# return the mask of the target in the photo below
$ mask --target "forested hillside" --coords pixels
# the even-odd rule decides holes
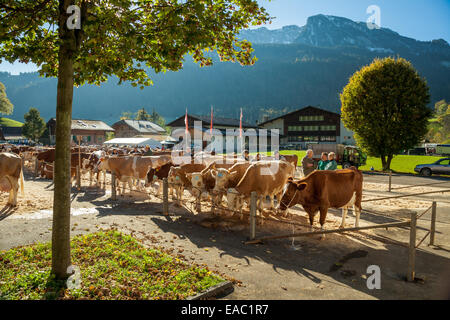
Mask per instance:
[[[340,110],[339,94],[351,75],[362,66],[370,63],[374,58],[392,55],[398,55],[411,61],[414,66],[427,81],[431,90],[431,107],[436,102],[443,99],[450,100],[450,47],[445,41],[421,42],[402,37],[386,28],[383,34],[361,42],[366,44],[370,41],[380,47],[385,40],[386,47],[375,48],[355,43],[351,45],[343,40],[315,45],[304,40],[311,39],[310,29],[294,28],[287,28],[288,35],[283,34],[282,30],[269,38],[262,36],[256,38],[252,35],[266,32],[262,29],[252,30],[248,37],[254,42],[255,54],[259,59],[255,65],[250,67],[243,67],[238,64],[216,62],[212,67],[201,68],[193,63],[191,58],[187,56],[183,71],[153,75],[154,86],[141,90],[128,84],[117,85],[117,78],[112,78],[102,86],[88,85],[76,89],[74,95],[73,118],[101,119],[109,123],[116,122],[123,111],[136,111],[143,106],[148,110],[154,109],[169,121],[183,114],[187,107],[190,113],[209,114],[212,105],[217,116],[238,117],[240,108],[244,108],[244,116],[248,122],[260,121],[265,113],[271,117],[286,111],[309,105],[313,105],[336,112]],[[6,73],[0,73],[0,82],[4,83],[9,98],[14,105],[14,112],[11,118],[21,121],[25,112],[32,106],[37,108],[45,119],[55,116],[56,88],[56,79],[40,78],[37,73],[30,73],[13,76]],[[284,40],[278,43],[272,39],[277,36]],[[300,36],[296,38],[291,32],[300,32]],[[321,23],[322,28],[332,28]],[[353,32],[350,26],[346,34]],[[403,45],[392,46],[400,41]],[[274,43],[266,44],[257,42],[270,42]],[[309,25],[315,21],[308,21]]]

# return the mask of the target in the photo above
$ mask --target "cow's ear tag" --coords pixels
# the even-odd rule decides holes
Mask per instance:
[[[179,180],[179,176],[175,176],[177,177],[174,179]]]
[[[217,175],[218,177],[222,177],[224,175],[220,172],[218,172]]]
[[[229,187],[228,192],[232,192],[232,188],[230,188]]]
[[[195,180],[199,180],[199,176],[195,176],[194,180],[195,178]]]

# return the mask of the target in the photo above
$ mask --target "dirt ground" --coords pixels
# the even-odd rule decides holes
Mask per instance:
[[[450,202],[438,202],[436,246],[427,246],[427,239],[416,252],[416,269],[418,280],[412,284],[405,281],[407,266],[409,232],[407,228],[378,229],[340,234],[327,234],[323,241],[317,236],[272,240],[256,245],[244,245],[250,232],[247,216],[243,220],[225,215],[215,216],[210,214],[207,206],[203,206],[201,214],[193,212],[190,205],[181,208],[169,204],[169,216],[163,216],[161,200],[151,195],[136,192],[128,193],[114,201],[110,200],[110,186],[105,190],[87,186],[89,182],[84,180],[80,192],[73,188],[71,229],[73,235],[92,232],[102,229],[115,228],[134,235],[145,243],[172,249],[184,255],[186,260],[206,265],[236,282],[234,292],[224,298],[226,299],[450,299]],[[26,173],[25,194],[18,197],[19,207],[13,211],[0,210],[0,250],[31,243],[51,241],[53,187],[50,180],[34,179]],[[407,198],[364,202],[360,225],[391,222],[409,218],[411,211],[420,212],[429,207],[433,198],[414,200]],[[290,210],[290,219],[274,218],[282,221],[267,221],[257,227],[257,236],[288,234],[307,231],[306,213],[299,207]],[[371,265],[379,265],[381,270],[381,289],[368,290],[366,282],[369,275],[366,268]],[[364,199],[377,198],[392,195],[385,192],[384,184],[364,183]],[[330,210],[325,229],[335,229],[340,225],[341,210]],[[418,241],[425,235],[430,223],[428,214],[419,220]],[[346,228],[354,225],[354,215],[348,214]],[[0,194],[0,208],[6,204],[8,194]],[[404,188],[396,192],[415,193],[417,189]]]

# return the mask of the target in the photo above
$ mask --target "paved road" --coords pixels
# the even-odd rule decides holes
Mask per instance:
[[[427,177],[416,175],[404,175],[392,174],[392,184],[413,185],[432,184],[429,186],[436,186],[450,188],[450,178],[446,177],[438,176]],[[374,174],[368,174],[364,173],[364,180],[368,182],[383,183],[388,183],[388,179],[389,179],[388,175]]]

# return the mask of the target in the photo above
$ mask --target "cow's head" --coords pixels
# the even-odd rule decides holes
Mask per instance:
[[[86,170],[90,169],[90,167],[91,161],[88,159],[83,159],[81,168],[84,170]]]
[[[187,179],[191,181],[192,185],[194,188],[203,189],[205,186],[203,176],[201,173],[187,173],[186,175]]]
[[[231,172],[229,170],[222,168],[220,168],[216,170],[211,170],[211,174],[214,179],[215,179],[215,185],[214,190],[217,191],[224,191],[230,180],[235,177],[238,173],[237,171]]]
[[[181,182],[182,182],[179,174],[180,168],[181,167],[179,167],[174,166],[170,168],[168,175],[168,182],[171,184],[181,184]]]
[[[307,183],[299,181],[296,181],[291,178],[289,178],[287,183],[284,188],[283,195],[280,202],[279,209],[282,211],[284,211],[298,203],[302,203],[302,200],[304,196],[303,192],[307,185]]]

